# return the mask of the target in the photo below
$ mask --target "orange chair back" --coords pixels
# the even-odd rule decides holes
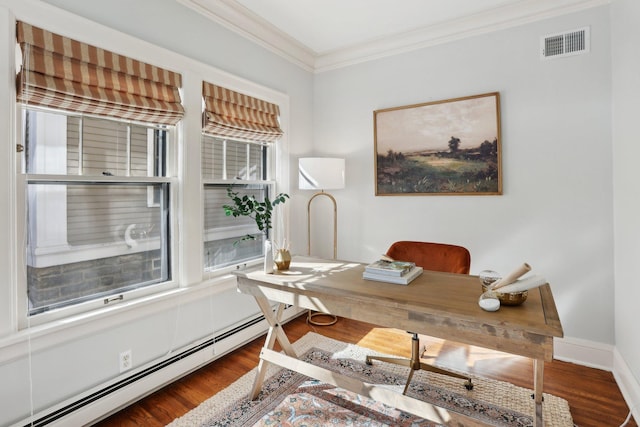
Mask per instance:
[[[413,262],[417,265],[427,270],[445,272],[464,274],[469,274],[470,269],[471,257],[469,252],[466,248],[459,246],[446,244],[426,242],[399,241],[392,244],[388,250],[387,255],[396,260]]]

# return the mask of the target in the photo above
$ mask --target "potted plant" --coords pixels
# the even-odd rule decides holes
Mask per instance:
[[[265,235],[265,272],[273,272],[273,260],[269,260],[269,254],[272,252],[270,239],[267,237],[269,232],[272,228],[272,217],[274,208],[280,204],[284,204],[289,195],[284,193],[279,193],[271,201],[266,195],[263,201],[259,201],[252,195],[241,195],[237,192],[234,192],[232,186],[227,187],[227,196],[232,200],[233,204],[223,205],[226,216],[231,216],[236,217],[243,216],[247,216],[253,219],[257,226],[259,231]],[[247,234],[239,240],[255,240],[257,235]],[[286,251],[286,248],[279,248],[278,251]],[[287,254],[290,261],[290,256],[287,250]]]

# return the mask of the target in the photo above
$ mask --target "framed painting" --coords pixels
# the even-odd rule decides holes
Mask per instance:
[[[378,110],[374,111],[375,196],[413,195],[502,195],[500,112],[499,92]]]

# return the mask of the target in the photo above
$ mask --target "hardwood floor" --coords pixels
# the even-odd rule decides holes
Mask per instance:
[[[192,409],[208,398],[229,385],[245,373],[257,366],[259,350],[265,340],[261,337],[189,375],[139,401],[98,423],[97,426],[163,426]],[[561,361],[554,361],[545,365],[544,391],[568,400],[575,424],[580,427],[619,427],[625,419],[629,410],[614,379],[612,373]],[[439,364],[464,370],[473,374],[510,382],[516,385],[529,388],[533,388],[533,369],[531,360],[467,345],[462,345],[428,337],[420,337],[427,348],[426,359],[435,358]],[[304,315],[286,324],[285,329],[292,343],[310,331],[393,355],[410,356],[410,336],[404,331],[380,328],[364,323],[342,318],[333,326],[315,327],[306,323]],[[632,418],[627,427],[638,427]]]

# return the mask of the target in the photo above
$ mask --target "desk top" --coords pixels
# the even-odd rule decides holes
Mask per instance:
[[[423,274],[407,285],[400,285],[366,280],[362,278],[365,264],[336,260],[326,260],[315,258],[298,256],[293,258],[289,271],[264,274],[259,267],[235,272],[238,277],[260,282],[264,285],[274,288],[283,288],[292,293],[310,296],[333,296],[356,301],[360,304],[392,309],[400,308],[418,313],[427,313],[480,323],[486,326],[506,327],[511,330],[522,329],[528,332],[554,337],[563,337],[563,332],[549,284],[530,290],[527,300],[520,306],[502,306],[497,312],[487,312],[478,307],[478,300],[483,291],[477,276],[437,272],[425,270]]]

